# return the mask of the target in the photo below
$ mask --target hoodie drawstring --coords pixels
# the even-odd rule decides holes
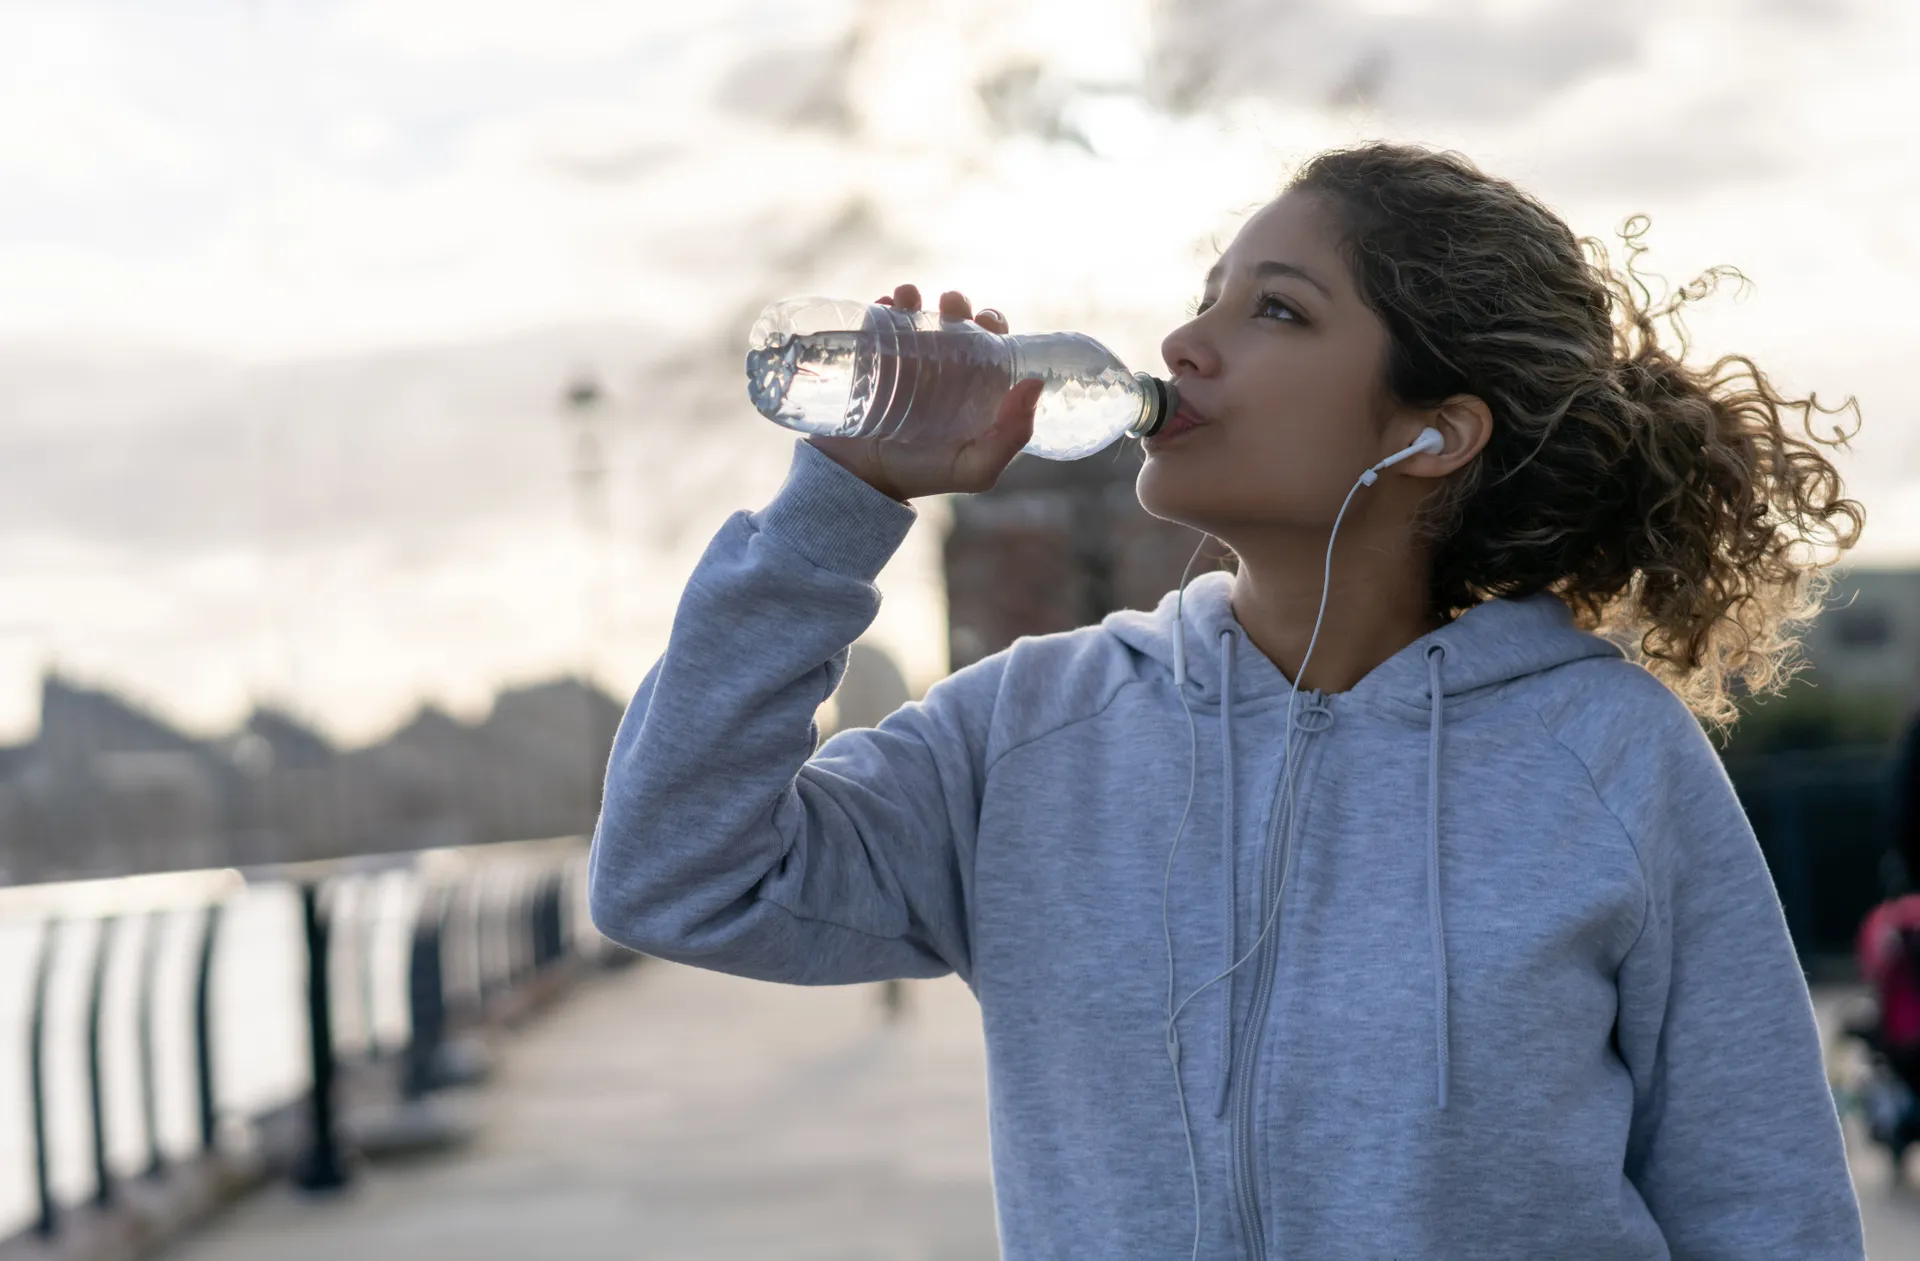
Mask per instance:
[[[1449,980],[1442,905],[1439,824],[1439,783],[1443,702],[1441,667],[1447,652],[1444,646],[1435,642],[1426,649],[1429,672],[1429,694],[1431,707],[1428,782],[1428,837],[1427,870],[1429,921],[1435,993],[1435,1030],[1437,1057],[1437,1109],[1447,1108],[1450,1076]]]
[[[1224,967],[1230,969],[1237,955],[1237,895],[1235,821],[1235,765],[1232,703],[1236,640],[1231,629],[1220,632],[1223,794],[1222,847],[1226,878],[1226,946]],[[1215,1109],[1216,1117],[1223,1116],[1227,1107],[1233,1060],[1233,979],[1229,976],[1224,985],[1226,1000],[1226,1017],[1223,1023],[1222,1067]]]
[[[1436,1108],[1447,1108],[1450,1084],[1450,983],[1442,898],[1439,799],[1441,740],[1444,718],[1443,668],[1446,646],[1435,642],[1426,648],[1429,679],[1430,720],[1427,819],[1427,887],[1431,961],[1434,984],[1434,1027],[1436,1047]],[[1225,966],[1230,969],[1238,955],[1237,888],[1235,837],[1235,759],[1233,713],[1233,676],[1237,643],[1231,630],[1220,632],[1222,748],[1222,853],[1226,879],[1226,931]],[[1225,1115],[1232,1077],[1234,1041],[1233,1035],[1232,978],[1227,979],[1227,1013],[1223,1025],[1222,1065],[1216,1100],[1216,1117]]]

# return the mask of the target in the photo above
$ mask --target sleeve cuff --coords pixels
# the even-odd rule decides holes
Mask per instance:
[[[802,439],[797,441],[787,478],[770,503],[750,517],[755,528],[798,552],[814,564],[831,571],[872,581],[900,546],[918,515],[914,509],[880,492]]]

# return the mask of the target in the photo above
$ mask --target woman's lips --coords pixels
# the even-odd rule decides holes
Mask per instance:
[[[1148,445],[1156,445],[1206,425],[1209,421],[1183,403],[1157,434],[1150,436],[1146,441]]]

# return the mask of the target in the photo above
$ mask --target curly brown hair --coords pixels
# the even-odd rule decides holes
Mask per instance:
[[[1390,331],[1386,385],[1400,403],[1427,407],[1464,393],[1484,400],[1495,422],[1488,446],[1429,499],[1417,528],[1432,548],[1431,610],[1446,619],[1489,598],[1555,593],[1582,625],[1620,642],[1674,690],[1705,723],[1723,729],[1737,714],[1733,695],[1778,690],[1797,670],[1798,633],[1817,610],[1830,582],[1824,568],[1857,541],[1865,518],[1822,448],[1844,446],[1857,429],[1858,409],[1851,397],[1837,408],[1781,395],[1751,358],[1731,354],[1703,367],[1690,367],[1682,309],[1742,274],[1719,267],[1657,300],[1638,268],[1648,221],[1638,215],[1622,228],[1626,262],[1615,270],[1599,240],[1578,237],[1543,203],[1457,154],[1404,145],[1374,144],[1319,154],[1287,186],[1326,201],[1359,289]],[[1814,418],[1852,413],[1856,428],[1815,434]]]

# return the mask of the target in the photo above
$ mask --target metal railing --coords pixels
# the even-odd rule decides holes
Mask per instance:
[[[485,1071],[471,1036],[488,1025],[515,1021],[554,996],[583,963],[615,964],[635,958],[595,934],[585,912],[585,841],[563,838],[236,871],[205,872],[0,890],[0,918],[38,922],[24,1034],[35,1216],[24,1233],[0,1242],[0,1260],[38,1255],[77,1232],[155,1235],[125,1193],[137,1182],[148,1205],[171,1184],[207,1206],[276,1173],[313,1192],[341,1187],[351,1180],[356,1139],[342,1130],[344,1096],[381,1100],[397,1116],[444,1087],[472,1082]],[[288,886],[297,894],[304,977],[306,1086],[294,1097],[238,1118],[222,1113],[215,982],[228,909],[242,889]],[[54,1025],[49,1003],[55,972],[94,926],[86,976],[83,1034],[92,1188],[81,1197],[56,1192],[49,1096]],[[158,961],[163,918],[192,914],[191,1054],[195,1147],[168,1157],[160,1126]],[[125,927],[146,919],[129,1013],[136,1069],[132,1101],[113,1099],[103,1047],[109,969]],[[398,1045],[386,1045],[374,1020],[375,990],[382,981],[401,982],[407,1031]],[[116,1104],[129,1110],[116,1129],[138,1120],[145,1150],[136,1171],[116,1170],[109,1148],[109,1119]],[[382,930],[404,933],[404,977],[378,975],[374,938]],[[411,891],[396,925],[372,895],[378,881],[399,878]],[[334,1019],[344,1008],[359,1012],[360,1045],[343,1048]],[[434,1141],[416,1122],[409,1143]]]
[[[1889,870],[1894,838],[1893,808],[1896,767],[1893,749],[1875,745],[1729,758],[1724,763],[1769,864],[1792,936],[1803,959],[1846,959],[1863,916],[1893,888]]]

